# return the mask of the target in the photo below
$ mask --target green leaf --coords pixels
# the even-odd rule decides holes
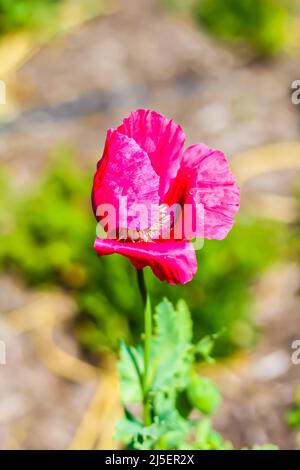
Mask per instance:
[[[191,424],[180,415],[177,410],[173,410],[173,412],[163,421],[158,422],[159,429],[161,430],[161,434],[155,445],[155,450],[163,450],[167,449],[174,450],[179,449],[180,445],[187,437],[191,430]]]
[[[180,341],[187,344],[191,343],[193,338],[193,324],[190,312],[188,306],[184,300],[180,299],[177,304],[176,311],[177,309],[177,325],[179,332]]]
[[[171,302],[165,299],[157,305],[155,309],[154,318],[154,330],[155,342],[159,347],[163,348],[164,344],[169,345],[173,345],[179,337],[177,320],[175,311],[173,306]]]
[[[196,434],[195,439],[194,448],[200,450],[228,450],[232,449],[232,444],[228,441],[224,441],[221,435],[213,430],[212,425],[210,419],[203,419],[196,424]]]
[[[211,357],[211,353],[213,349],[214,345],[214,341],[212,339],[210,335],[203,338],[196,344],[195,349],[197,354],[206,362],[211,363],[215,362],[213,358]]]
[[[219,392],[216,387],[211,380],[205,377],[201,377],[194,372],[192,372],[189,384],[187,390],[187,395],[192,405],[206,415],[212,415],[220,404],[221,402],[221,397]]]
[[[300,408],[296,407],[295,407],[287,413],[286,419],[287,423],[291,428],[295,428],[300,427]]]
[[[129,417],[124,417],[124,418],[118,421],[116,425],[115,435],[114,438],[119,441],[122,442],[127,445],[136,440],[143,430],[143,425],[137,421],[132,419],[127,418]]]
[[[163,418],[155,417],[154,423],[151,426],[145,427],[127,411],[125,417],[117,423],[115,438],[123,443],[130,448],[138,450],[149,450],[154,449],[158,450],[173,449],[179,448],[180,444],[187,436],[191,430],[191,425],[179,415],[176,409],[172,408],[165,415]]]
[[[155,335],[152,342],[151,379],[151,389],[153,392],[159,390],[167,392],[176,389],[183,389],[187,383],[188,372],[193,361],[193,348],[191,343],[192,335],[192,326],[190,313],[184,301],[178,302],[176,310],[168,300],[164,299],[157,307],[155,313]]]
[[[286,421],[288,425],[292,428],[296,428],[300,427],[300,385],[298,385],[296,389],[295,398],[295,403],[291,410],[288,411],[286,415]]]
[[[208,335],[204,337],[196,344],[195,349],[196,354],[200,356],[201,359],[205,362],[209,363],[213,363],[216,361],[215,360],[212,356],[212,352],[216,342],[219,337],[224,334],[224,329],[221,330],[221,331],[212,335]]]
[[[176,408],[176,392],[172,393],[164,393],[157,390],[153,401],[153,405],[155,412],[155,416],[154,421],[158,428],[157,437],[154,448],[158,450],[171,449],[178,449],[180,444],[187,436],[191,430],[191,424],[184,418],[180,414]]]
[[[120,379],[121,398],[123,403],[140,403],[142,400],[142,387],[141,389],[143,366],[143,352],[141,347],[137,348],[129,347],[123,342],[120,343],[120,359],[118,363],[118,368]]]
[[[190,401],[187,396],[186,390],[183,391],[178,393],[177,395],[176,402],[176,406],[179,412],[183,417],[188,418],[193,408],[193,407]]]

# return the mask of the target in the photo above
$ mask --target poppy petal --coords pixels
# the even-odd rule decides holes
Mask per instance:
[[[119,227],[128,228],[139,230],[148,228],[150,224],[151,208],[152,205],[158,205],[159,201],[158,191],[159,185],[159,178],[152,166],[148,155],[134,140],[116,131],[110,129],[108,132],[103,156],[98,165],[94,180],[92,192],[92,199],[94,211],[100,218],[100,213],[99,209],[105,209],[111,205],[115,211],[112,215],[116,222],[110,221],[113,228]],[[123,205],[125,200],[128,211],[126,214]]]
[[[237,185],[234,177],[230,169],[225,155],[220,151],[211,149],[203,144],[200,144],[189,147],[184,154],[183,164],[179,173],[177,187],[184,188],[184,193],[183,204],[192,204],[198,208],[202,207],[202,210],[196,212],[202,214],[203,220],[198,225],[203,229],[196,235],[211,239],[224,239],[234,224],[234,215],[238,212],[240,201],[240,191]]]
[[[115,240],[96,238],[94,248],[99,256],[108,255],[117,253],[130,259],[131,263],[139,270],[149,265],[154,273],[161,281],[166,281],[171,284],[184,284],[190,281],[193,277],[197,270],[197,262],[195,252],[192,244],[186,241],[178,242],[167,241],[156,243],[148,243],[144,242],[132,243],[120,242]]]
[[[154,111],[141,109],[131,112],[129,117],[124,119],[123,124],[116,129],[121,133],[135,140],[137,143],[149,156],[154,169],[160,178],[159,194],[161,201],[168,190],[172,181],[176,177],[182,158],[185,141],[185,135],[181,127],[175,123],[172,119],[168,119],[164,116]]]

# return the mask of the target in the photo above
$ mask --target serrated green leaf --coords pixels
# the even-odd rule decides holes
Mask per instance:
[[[200,356],[200,358],[204,361],[208,363],[213,363],[216,361],[215,360],[212,356],[212,352],[216,342],[219,337],[224,334],[224,329],[221,330],[221,331],[212,335],[208,335],[202,338],[195,346],[195,353]]]
[[[188,306],[185,301],[182,299],[180,300],[179,300],[176,307],[177,315],[177,322],[179,327],[179,331],[180,341],[184,343],[191,343],[193,338],[193,324],[190,312]]]
[[[158,450],[171,449],[178,449],[181,442],[187,437],[191,430],[191,424],[186,419],[181,416],[176,408],[175,395],[171,397],[158,391],[155,396],[154,407],[157,413],[154,419],[154,424],[158,427],[157,438],[154,449]]]
[[[151,379],[151,390],[169,391],[183,388],[187,382],[187,374],[193,361],[193,348],[191,343],[192,331],[192,325],[189,311],[186,305],[183,301],[179,302],[176,311],[168,300],[164,299],[157,307],[155,313],[155,335],[152,342]]]
[[[191,375],[187,390],[187,395],[192,405],[204,414],[209,415],[213,414],[221,402],[221,396],[219,392],[216,387],[211,380],[205,377],[201,377],[194,372],[192,372]]]
[[[176,410],[170,415],[168,419],[158,424],[162,432],[160,437],[158,441],[156,442],[155,447],[156,450],[162,450],[169,449],[174,450],[179,449],[180,445],[187,437],[190,432],[191,428],[191,424],[186,420],[185,420]]]
[[[156,417],[154,423],[148,427],[144,427],[142,424],[135,420],[128,419],[127,417],[118,422],[116,431],[115,438],[130,447],[137,450],[149,450],[154,449],[158,450],[171,449],[177,449],[182,441],[186,438],[191,429],[190,424],[180,416],[178,412],[174,409],[170,410],[170,414],[165,416],[163,420]]]
[[[153,405],[155,410],[155,414],[158,418],[161,421],[169,417],[172,412],[172,411],[176,409],[176,405],[175,401],[176,397],[176,392],[177,391],[173,390],[171,392],[167,393],[160,391],[156,391],[154,396],[153,397]]]
[[[125,408],[125,417],[117,423],[115,438],[130,447],[134,449],[141,450],[149,450],[154,448],[156,443],[159,439],[163,431],[158,424],[158,421],[149,426],[145,427],[141,422],[137,420],[133,414]]]
[[[178,337],[178,329],[176,324],[176,320],[174,308],[171,302],[165,298],[158,304],[155,310],[154,318],[155,326],[155,336],[159,338],[164,339],[171,342],[174,342],[174,337]]]
[[[220,434],[213,430],[212,425],[210,419],[206,418],[196,423],[196,433],[195,437],[194,448],[200,450],[229,450],[233,448],[231,443],[228,441],[224,441]]]
[[[140,403],[142,400],[142,390],[141,385],[143,369],[143,352],[141,347],[137,348],[127,346],[124,342],[121,342],[120,349],[120,359],[118,363],[118,368],[120,379],[121,398],[123,403]]]
[[[129,419],[126,417],[117,422],[114,438],[119,441],[127,445],[132,441],[133,441],[142,433],[143,429],[143,428],[142,424],[136,421]]]
[[[195,348],[196,354],[198,354],[201,358],[203,360],[206,362],[210,363],[214,362],[214,360],[211,356],[212,351],[214,346],[214,342],[211,337],[212,336],[206,336],[200,340],[196,345]]]

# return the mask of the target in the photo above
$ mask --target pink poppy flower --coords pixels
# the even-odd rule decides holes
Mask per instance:
[[[157,277],[172,284],[184,284],[192,279],[197,270],[197,260],[193,245],[186,235],[175,236],[176,227],[184,222],[193,223],[200,222],[193,232],[194,236],[210,239],[223,239],[232,227],[235,215],[239,207],[240,193],[223,152],[208,148],[205,144],[194,145],[184,150],[185,136],[182,128],[173,121],[153,111],[140,109],[131,113],[116,130],[108,129],[104,153],[98,164],[92,191],[92,201],[95,214],[107,233],[107,237],[97,237],[94,246],[99,256],[117,253],[128,258],[135,267],[139,269],[149,266]],[[191,210],[188,217],[183,209],[178,219],[168,212],[167,208],[174,204],[183,208],[188,205]],[[142,209],[138,211],[123,211],[122,205],[125,198],[127,206]],[[170,228],[170,236],[166,238],[163,233],[164,224]],[[158,207],[154,221],[150,214],[153,207]],[[114,209],[112,218],[107,218],[110,206]]]

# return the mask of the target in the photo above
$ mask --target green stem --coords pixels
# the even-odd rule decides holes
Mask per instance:
[[[150,346],[151,348],[152,325],[152,314],[150,297],[147,291],[145,283],[144,274],[142,268],[137,270],[138,283],[141,295],[143,300],[144,310],[144,329],[145,327],[144,336],[144,362],[143,385],[143,402],[144,422],[145,426],[149,426],[152,422],[151,413],[151,404],[149,398],[148,388],[149,372],[150,363],[151,357],[150,358],[151,353]]]

